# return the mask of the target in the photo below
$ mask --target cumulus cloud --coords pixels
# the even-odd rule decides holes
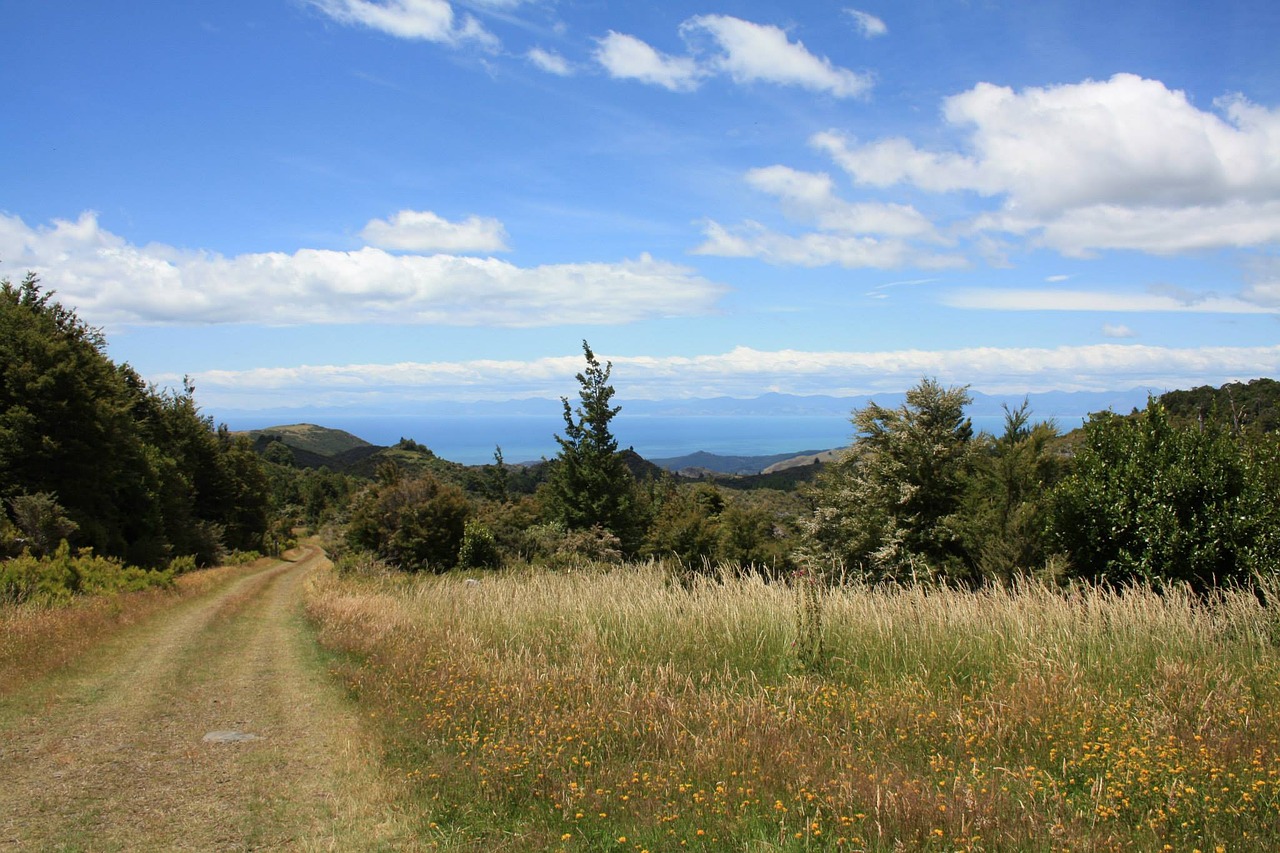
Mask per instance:
[[[742,346],[725,353],[690,356],[615,356],[599,353],[614,363],[613,381],[621,398],[660,399],[725,395],[755,397],[766,387],[799,394],[849,395],[902,391],[928,375],[950,384],[964,383],[986,393],[1019,393],[1055,390],[1094,391],[1125,389],[1137,386],[1181,387],[1275,374],[1280,368],[1280,346],[1179,348],[1118,344],[1049,348],[970,348],[951,350],[846,351],[759,350]],[[456,401],[560,396],[582,364],[580,354],[521,361],[480,360],[452,362],[305,366],[197,373],[194,377],[204,399],[218,405],[246,405],[258,394],[264,406],[278,406],[291,399],[336,405],[353,404],[387,395],[399,399]],[[180,377],[152,377],[173,382]]]
[[[814,55],[799,41],[792,41],[783,29],[723,15],[704,15],[687,19],[679,28],[692,54],[681,57],[662,53],[636,37],[611,31],[599,41],[594,58],[612,77],[638,80],[676,91],[692,91],[704,78],[720,72],[740,84],[760,82],[801,87],[839,97],[855,97],[863,94],[873,85],[870,76],[833,65],[828,58]]]
[[[313,4],[332,19],[342,24],[367,27],[402,39],[427,41],[448,44],[457,44],[464,41],[474,41],[491,48],[497,48],[498,40],[473,17],[465,15],[460,21],[456,18],[452,5],[445,0],[339,0],[312,0]]]
[[[529,62],[543,71],[559,76],[571,76],[573,72],[573,67],[565,58],[554,52],[545,50],[539,47],[534,47],[527,51],[525,55]]]
[[[805,225],[816,226],[818,231],[793,235],[780,233],[751,220],[729,228],[711,220],[704,228],[705,241],[692,251],[698,254],[734,257],[755,257],[771,263],[807,266],[838,265],[848,268],[896,268],[906,266],[929,268],[957,267],[966,264],[962,256],[940,253],[919,244],[943,242],[933,225],[913,206],[878,202],[849,202],[836,195],[832,179],[827,174],[804,172],[780,165],[750,170],[744,178],[748,186],[777,198],[786,216]]]
[[[1002,200],[1001,210],[975,221],[976,229],[1012,232],[1069,255],[1085,255],[1097,249],[1127,249],[1163,253],[1209,248],[1265,245],[1280,238],[1280,110],[1268,110],[1236,95],[1215,102],[1216,112],[1199,109],[1182,92],[1131,74],[1116,74],[1111,79],[1021,90],[984,83],[943,101],[945,121],[965,136],[959,151],[927,151],[900,137],[861,144],[835,131],[814,135],[811,144],[828,153],[859,184],[876,188],[907,184],[933,193],[967,191]]]
[[[888,34],[888,28],[884,21],[878,17],[867,12],[847,7],[844,11],[852,18],[858,31],[866,38],[874,38]]]
[[[1102,328],[1102,332],[1105,337],[1119,339],[1133,338],[1137,336],[1136,332],[1127,326],[1122,324],[1104,324]]]
[[[113,325],[148,323],[255,323],[278,324],[329,323],[376,323],[522,327],[568,324],[616,324],[657,317],[693,315],[709,312],[725,290],[686,267],[643,256],[615,263],[582,263],[519,267],[504,260],[443,254],[393,254],[372,246],[349,252],[318,249],[227,256],[154,244],[139,247],[102,228],[95,214],[85,213],[76,221],[55,220],[50,226],[29,227],[18,217],[0,215],[0,255],[11,268],[36,271],[50,288],[91,323]]]
[[[594,55],[595,59],[612,77],[635,80],[661,86],[672,91],[687,91],[696,88],[703,73],[692,58],[671,56],[660,52],[634,36],[611,31],[599,40]]]
[[[909,237],[932,237],[937,234],[931,222],[912,206],[889,203],[850,203],[837,196],[831,179],[827,174],[805,172],[778,165],[747,171],[745,182],[754,189],[778,197],[785,213],[794,218],[811,222],[826,230],[841,232]]]
[[[1031,245],[1051,248],[1067,256],[1090,257],[1102,249],[1132,249],[1154,254],[1171,254],[1202,249],[1243,248],[1272,244],[1280,241],[1280,203],[1279,199],[1261,202],[1238,199],[1207,206],[1195,205],[1184,207],[1095,205],[1067,210],[1052,218],[1044,219],[1009,211],[978,216],[973,227],[1031,236]]]
[[[871,86],[870,76],[835,66],[827,58],[814,55],[799,41],[791,41],[786,32],[779,27],[759,24],[724,15],[704,15],[691,18],[681,25],[681,32],[687,37],[709,36],[718,52],[708,60],[712,68],[727,74],[737,83],[765,82],[797,86],[839,97],[854,97],[864,94]]]
[[[474,253],[500,252],[508,250],[506,230],[498,219],[472,216],[461,222],[450,222],[430,211],[401,210],[386,220],[372,219],[361,232],[361,237],[368,245],[385,249],[419,252],[441,251],[445,252]]]

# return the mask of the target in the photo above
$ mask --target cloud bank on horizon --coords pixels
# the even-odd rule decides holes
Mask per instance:
[[[981,374],[985,393],[1018,395],[1047,391],[1099,391],[1145,387],[1174,389],[1180,377],[1210,368],[1250,375],[1267,372],[1280,356],[1280,346],[1260,347],[1169,348],[1134,345],[1101,344],[1082,347],[1036,348],[977,348],[951,351],[847,352],[758,351],[744,346],[726,353],[688,357],[620,357],[613,360],[617,393],[627,400],[673,400],[718,397],[753,397],[770,392],[803,395],[853,396],[901,391],[926,374],[949,384],[968,384],[968,377]],[[526,361],[502,360],[383,364],[307,365],[234,371],[210,370],[191,377],[201,390],[216,393],[228,408],[247,409],[277,407],[282,396],[308,400],[320,407],[342,407],[399,400],[420,403],[518,399],[553,399],[576,387],[574,375],[582,369],[581,357],[559,356]],[[171,374],[161,377],[169,383],[181,382],[182,376]]]
[[[775,7],[744,5],[733,16],[695,5],[607,9],[535,0],[311,0],[187,11],[172,21],[121,20],[71,35],[42,70],[16,60],[4,74],[36,130],[0,143],[17,181],[0,192],[0,271],[13,280],[29,269],[88,321],[119,333],[122,354],[157,382],[195,375],[210,407],[559,396],[572,381],[583,336],[614,361],[619,388],[641,398],[899,391],[926,375],[997,392],[1184,386],[1280,374],[1280,72],[1269,58],[1280,18],[1265,2],[1230,2],[1230,14],[1206,17],[1195,4],[1137,4],[1107,28],[1094,23],[1087,4],[1048,4],[1036,14],[931,0],[914,9],[795,6],[781,19]],[[14,17],[15,43],[64,32],[54,16],[33,6]],[[137,48],[123,71],[93,74],[121,37]],[[1230,54],[1177,51],[1199,39],[1231,44]],[[175,61],[156,44],[191,43],[191,62]],[[330,344],[268,329],[322,329]],[[282,115],[255,123],[243,117],[267,102]]]

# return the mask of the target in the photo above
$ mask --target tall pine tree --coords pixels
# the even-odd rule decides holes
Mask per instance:
[[[610,423],[622,407],[610,405],[615,389],[609,384],[612,362],[601,365],[585,339],[583,348],[587,369],[575,376],[580,386],[580,405],[572,407],[568,398],[562,398],[565,433],[554,436],[561,448],[548,486],[550,510],[553,517],[572,530],[599,527],[616,535],[628,551],[634,550],[638,533],[635,515],[635,481],[618,451],[617,441],[610,430]]]

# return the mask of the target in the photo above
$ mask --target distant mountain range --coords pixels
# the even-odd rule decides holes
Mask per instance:
[[[800,395],[768,393],[752,398],[720,397],[661,400],[616,400],[627,416],[693,417],[698,416],[764,417],[769,416],[848,416],[854,409],[865,407],[871,400],[888,408],[902,404],[905,394],[900,392],[842,397],[823,395]],[[219,419],[244,421],[277,418],[283,422],[324,421],[328,417],[422,416],[427,417],[545,417],[559,419],[563,404],[557,399],[532,398],[502,401],[438,401],[400,404],[393,408],[362,407],[321,409],[311,408],[256,410],[221,410],[216,414]],[[1144,407],[1149,394],[1159,396],[1165,389],[1139,387],[1120,391],[1086,392],[1048,392],[1000,395],[972,392],[973,401],[967,411],[973,417],[1000,416],[1003,403],[1016,407],[1026,398],[1036,419],[1075,417],[1109,409],[1122,413]]]

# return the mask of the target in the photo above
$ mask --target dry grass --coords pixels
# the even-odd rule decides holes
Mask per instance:
[[[1280,662],[1275,617],[1250,593],[1227,593],[1208,603],[1185,595],[1085,590],[1065,594],[1038,586],[972,593],[918,589],[840,588],[823,601],[824,658],[806,670],[796,660],[796,593],[753,577],[681,589],[651,566],[572,574],[511,573],[468,584],[460,578],[327,579],[313,589],[309,607],[326,645],[353,655],[342,673],[369,712],[385,721],[390,759],[434,813],[428,839],[453,849],[895,849],[1051,850],[1082,849],[1275,850],[1280,844]]]
[[[109,636],[179,602],[197,597],[212,588],[266,563],[262,561],[246,566],[230,566],[194,572],[178,577],[172,588],[77,598],[63,605],[31,604],[0,606],[0,696],[68,664]]]

